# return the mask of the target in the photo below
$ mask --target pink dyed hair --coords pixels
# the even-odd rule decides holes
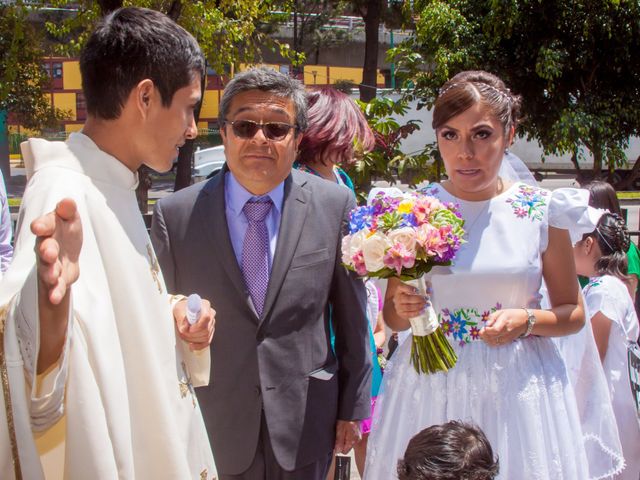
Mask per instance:
[[[298,161],[303,164],[318,160],[326,164],[328,159],[334,163],[341,164],[350,164],[355,161],[353,149],[355,138],[361,144],[365,152],[372,150],[375,144],[374,135],[369,126],[364,115],[356,103],[346,94],[333,88],[327,87],[307,91],[308,111],[308,127],[304,132],[299,148]]]

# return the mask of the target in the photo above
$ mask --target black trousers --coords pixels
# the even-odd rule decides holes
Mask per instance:
[[[292,471],[286,471],[278,464],[273,451],[269,436],[264,411],[262,414],[260,434],[255,456],[251,465],[243,474],[231,475],[220,474],[220,480],[325,480],[332,458],[332,452],[328,452],[321,460]]]

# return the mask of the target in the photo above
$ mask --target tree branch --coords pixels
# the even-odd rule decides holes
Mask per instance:
[[[167,12],[167,16],[168,16],[173,20],[176,22],[180,16],[182,11],[183,5],[181,0],[173,0],[170,7]]]

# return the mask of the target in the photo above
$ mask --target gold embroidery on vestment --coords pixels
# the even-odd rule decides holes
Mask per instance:
[[[195,391],[191,381],[191,377],[188,372],[185,362],[183,361],[181,364],[184,373],[185,379],[179,382],[180,393],[182,398],[186,397],[188,393],[191,393],[193,406],[195,409],[196,405],[196,400]]]
[[[0,375],[2,384],[3,394],[5,402],[5,410],[9,436],[11,447],[14,472],[16,480],[22,480],[21,470],[13,413],[10,388],[4,348],[4,344],[5,324],[9,309],[7,305],[0,307]]]
[[[160,267],[151,244],[147,244],[148,262],[149,260],[150,269],[153,279],[158,287],[159,293],[163,293],[163,289],[159,278],[160,272]]]
[[[207,480],[207,477],[208,473],[207,469],[204,469],[200,474],[200,480]]]

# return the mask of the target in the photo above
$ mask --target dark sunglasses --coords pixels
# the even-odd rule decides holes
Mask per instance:
[[[232,127],[233,132],[238,138],[249,139],[253,138],[259,129],[261,129],[265,137],[270,140],[277,141],[282,140],[287,136],[291,129],[297,129],[297,127],[286,123],[276,122],[259,123],[249,120],[238,120],[228,122]]]

